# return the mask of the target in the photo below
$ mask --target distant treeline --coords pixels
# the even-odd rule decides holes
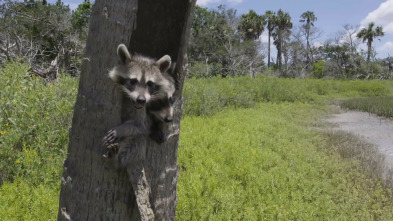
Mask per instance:
[[[392,68],[393,58],[376,59],[376,54],[372,44],[374,39],[384,35],[383,28],[372,23],[366,28],[357,32],[358,27],[352,25],[344,24],[341,31],[337,32],[334,37],[322,43],[315,40],[321,36],[322,32],[316,25],[317,17],[312,11],[306,11],[298,18],[299,24],[293,25],[290,14],[280,9],[276,12],[269,11],[259,16],[255,11],[251,10],[246,14],[238,16],[235,9],[229,9],[224,6],[220,6],[216,9],[210,10],[206,8],[196,7],[192,30],[192,38],[189,50],[190,64],[190,75],[198,77],[208,77],[217,75],[228,76],[251,74],[252,76],[263,71],[266,67],[270,69],[269,73],[282,77],[345,78],[349,79],[358,78],[371,78],[390,79],[392,75]],[[260,38],[264,31],[268,33],[269,40],[267,45],[262,44]],[[361,50],[358,45],[363,41],[369,46],[367,51]],[[277,50],[277,55],[272,55],[269,50],[272,43]],[[268,63],[264,64],[263,60],[267,57]]]
[[[259,73],[266,72],[271,75],[282,77],[345,78],[349,79],[360,78],[371,78],[388,79],[392,78],[393,58],[377,59],[376,52],[373,47],[373,40],[384,35],[383,28],[372,23],[358,32],[358,27],[348,24],[344,24],[341,30],[332,38],[323,42],[317,41],[322,32],[317,26],[317,16],[311,11],[304,12],[298,19],[298,25],[294,25],[290,14],[280,9],[276,12],[268,11],[261,15],[252,10],[245,14],[238,15],[236,10],[222,5],[215,9],[209,9],[196,6],[195,10],[190,44],[188,52],[189,58],[188,77],[201,77],[249,75],[253,77]],[[73,11],[60,0],[53,4],[49,4],[46,0],[4,0],[0,5],[0,64],[13,60],[21,59],[32,67],[30,71],[34,74],[50,80],[56,79],[61,72],[73,75],[78,75],[83,55],[91,11],[92,3],[86,0]],[[259,40],[263,32],[267,32],[269,41],[266,45]],[[368,44],[367,51],[362,50],[358,47],[362,41]],[[270,45],[275,45],[277,53],[273,55],[270,51]]]

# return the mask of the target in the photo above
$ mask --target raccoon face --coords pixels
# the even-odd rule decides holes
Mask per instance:
[[[167,122],[168,123],[173,121],[173,107],[175,102],[172,96],[172,94],[170,97],[166,96],[164,96],[158,99],[151,100],[151,101],[147,106],[147,112],[157,121],[163,122]]]
[[[117,53],[120,61],[118,65],[113,68],[109,73],[109,77],[116,83],[120,84],[123,90],[134,103],[134,107],[138,109],[143,108],[145,104],[149,102],[152,96],[156,94],[160,94],[162,89],[161,85],[166,86],[162,83],[163,81],[162,72],[166,72],[172,62],[168,54],[156,62],[154,60],[141,56],[131,56],[126,46],[120,43],[117,50]]]
[[[120,78],[119,83],[122,87],[123,91],[129,96],[134,103],[134,107],[138,109],[143,108],[146,102],[148,102],[150,98],[150,95],[143,80],[138,80],[138,78]]]
[[[173,78],[168,74],[164,72],[157,80],[155,87],[156,90],[152,93],[151,100],[147,106],[147,113],[152,116],[153,120],[160,122],[166,122],[168,123],[173,121],[173,108],[175,101],[173,96],[175,91],[175,82]]]
[[[165,55],[154,64],[151,68],[151,72],[152,74],[146,76],[147,80],[147,84],[149,92],[153,98],[156,97],[168,96],[169,94],[171,97],[175,90],[173,78],[168,74],[166,72],[169,68],[171,64],[171,58],[167,55]]]

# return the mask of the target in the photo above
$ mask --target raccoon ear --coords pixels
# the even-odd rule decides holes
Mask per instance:
[[[157,61],[156,64],[159,68],[161,72],[166,72],[169,68],[171,64],[171,59],[169,55],[165,55]]]
[[[120,44],[117,49],[117,53],[119,58],[122,63],[122,64],[126,64],[127,61],[131,61],[131,56],[127,48],[124,44]]]
[[[109,71],[108,76],[114,83],[119,83],[121,78],[119,75],[116,67],[113,68],[113,69]]]

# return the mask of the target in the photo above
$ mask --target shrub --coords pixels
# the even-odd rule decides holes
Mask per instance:
[[[313,64],[313,77],[316,78],[320,78],[318,79],[325,77],[324,70],[325,61],[323,60],[319,60],[319,61]]]
[[[77,79],[66,76],[62,76],[59,81],[53,84],[47,84],[41,78],[29,75],[27,71],[29,66],[16,63],[7,63],[4,69],[0,69],[0,88],[3,88],[0,93],[0,184],[4,181],[13,181],[15,177],[22,176],[36,184],[50,182],[56,182],[60,176],[61,167],[59,167],[64,159],[68,142],[68,131],[71,122],[72,110],[75,100]]]
[[[23,178],[17,178],[13,183],[5,182],[0,189],[0,220],[14,221],[27,220],[56,220],[59,202],[58,201],[58,195],[60,190],[58,185],[55,187],[49,187],[48,185],[44,184],[31,185],[30,183],[23,181]]]

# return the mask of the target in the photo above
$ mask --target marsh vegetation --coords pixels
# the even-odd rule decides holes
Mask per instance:
[[[248,77],[201,79],[188,79],[184,91],[184,115],[179,150],[179,162],[181,169],[179,184],[179,201],[177,213],[179,220],[220,219],[296,219],[371,219],[390,220],[393,205],[390,192],[378,178],[370,179],[370,169],[364,169],[361,158],[347,154],[341,145],[347,142],[352,145],[351,137],[343,135],[336,136],[309,129],[319,123],[320,116],[327,114],[331,111],[328,105],[331,99],[369,96],[374,100],[378,96],[389,96],[393,94],[390,81],[291,79],[282,79],[260,75],[253,80]],[[1,164],[0,217],[6,220],[52,220],[56,219],[62,165],[66,152],[73,105],[76,97],[77,78],[63,76],[55,83],[47,83],[41,78],[28,74],[28,65],[10,62],[0,72],[1,101],[0,110],[0,160]]]

